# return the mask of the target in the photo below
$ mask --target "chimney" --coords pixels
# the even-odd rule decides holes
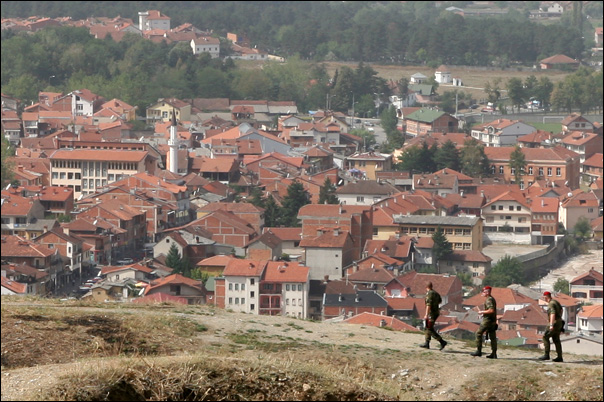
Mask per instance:
[[[342,295],[340,292],[338,299],[339,302],[342,302],[343,298],[342,299]]]
[[[460,192],[460,195],[463,199],[464,195],[464,191],[462,189]]]
[[[397,240],[400,239],[401,233],[400,231],[396,231],[395,233],[395,237]]]
[[[253,269],[254,268],[254,264],[253,263],[249,263],[249,269]]]
[[[342,203],[340,203],[339,206],[339,213],[341,216],[342,212]]]
[[[385,319],[384,319],[380,320],[379,328],[380,326],[381,328],[386,326],[387,323]]]
[[[329,281],[329,275],[325,275],[324,278],[324,284],[327,284]]]
[[[544,204],[544,199],[542,199],[541,201],[541,205],[543,208]]]
[[[49,230],[48,229],[47,225],[44,225],[43,228],[43,233],[45,233]],[[65,227],[64,230],[65,232]]]
[[[481,190],[481,197],[484,198],[485,197],[484,190]]]
[[[359,298],[358,292],[355,296],[355,301],[357,304],[360,300],[360,296]]]
[[[334,236],[339,236],[340,234],[340,229],[339,227],[335,227],[333,230]]]

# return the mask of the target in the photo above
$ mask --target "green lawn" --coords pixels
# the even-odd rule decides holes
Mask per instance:
[[[536,129],[550,132],[554,133],[558,133],[562,131],[562,127],[561,123],[529,123],[530,125],[535,127]]]

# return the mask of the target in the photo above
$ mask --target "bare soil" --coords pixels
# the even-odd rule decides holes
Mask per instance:
[[[75,301],[62,302],[10,298],[2,297],[2,400],[296,400],[602,400],[602,359],[567,354],[564,363],[538,362],[539,351],[500,347],[498,360],[470,357],[474,347],[469,343],[448,338],[449,345],[442,351],[417,348],[423,340],[422,334],[340,323],[332,324],[299,320],[283,317],[255,316],[201,306],[171,306],[93,305]]]

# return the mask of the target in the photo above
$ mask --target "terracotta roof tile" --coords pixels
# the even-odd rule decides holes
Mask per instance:
[[[271,282],[290,283],[307,283],[309,276],[310,268],[302,265],[297,262],[273,261],[269,261],[264,272],[263,281]]]
[[[384,325],[389,328],[400,331],[419,331],[418,329],[395,318],[383,315],[368,312],[364,312],[344,320],[343,322],[348,324],[367,325],[378,327],[382,327]]]
[[[264,260],[236,259],[231,259],[227,264],[223,272],[223,276],[234,276],[257,277],[261,277],[267,265],[268,261]]]

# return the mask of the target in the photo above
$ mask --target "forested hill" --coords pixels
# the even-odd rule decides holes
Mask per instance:
[[[39,16],[55,17],[69,16],[76,20],[91,17],[113,17],[120,16],[138,21],[138,12],[153,9],[159,10],[170,17],[173,27],[188,22],[201,29],[214,30],[219,36],[231,32],[247,35],[253,44],[272,53],[288,57],[297,54],[302,58],[359,61],[478,65],[516,61],[529,64],[546,57],[561,53],[576,58],[585,47],[578,29],[565,16],[558,23],[544,24],[529,22],[528,11],[536,2],[495,2],[517,6],[504,16],[495,18],[465,18],[445,10],[450,5],[461,7],[472,2],[441,2],[442,6],[437,8],[434,2],[243,1],[136,1],[128,2],[84,1],[78,2],[56,1],[2,1],[1,18]]]

